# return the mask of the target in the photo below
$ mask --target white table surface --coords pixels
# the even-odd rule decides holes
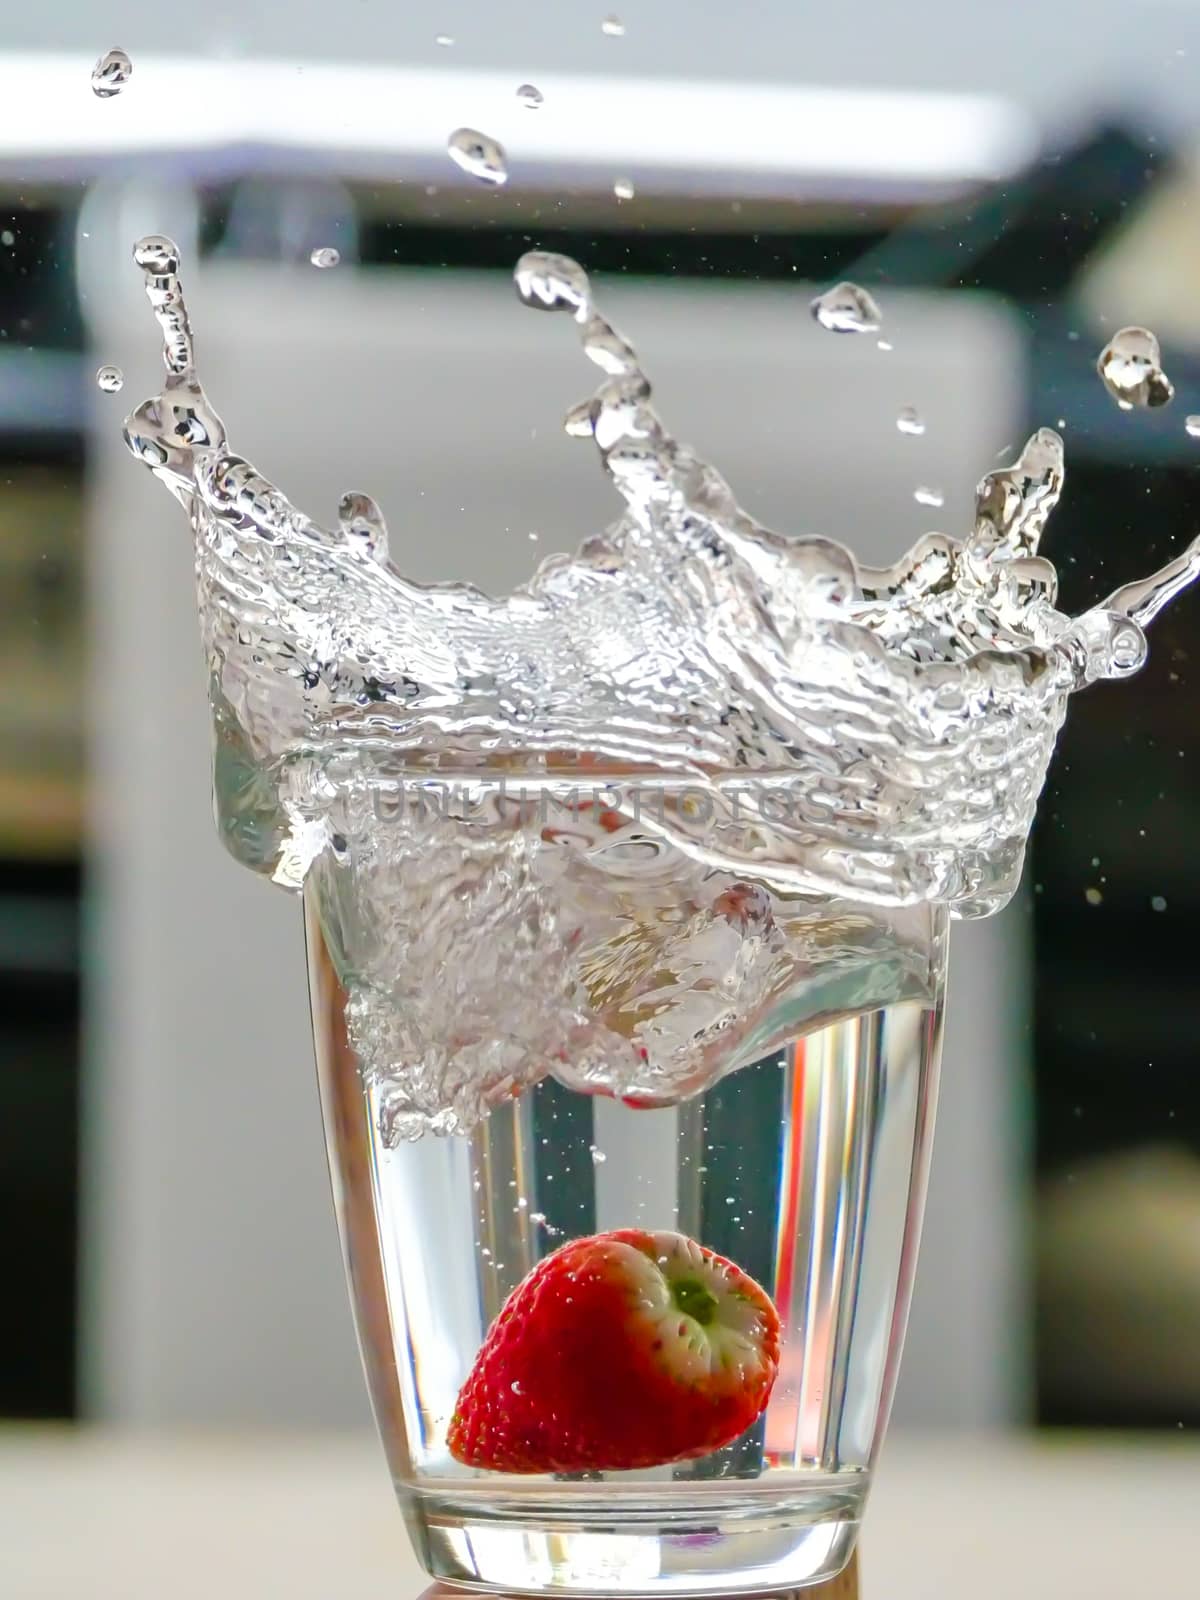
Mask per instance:
[[[178,1434],[160,1436],[12,1427],[0,1430],[0,1597],[12,1600],[414,1600],[426,1582],[409,1549],[377,1445],[369,1436]],[[1200,1444],[1182,1433],[1176,1438],[1016,1439],[893,1437],[873,1489],[863,1544],[863,1600],[1193,1600],[1200,1592]]]

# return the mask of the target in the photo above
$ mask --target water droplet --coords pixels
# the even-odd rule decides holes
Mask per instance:
[[[1164,912],[1167,908],[1167,902],[1166,898],[1160,895],[1155,895],[1151,897],[1150,903],[1151,909],[1157,912]]]
[[[10,229],[4,229],[0,234],[0,245],[7,247],[11,247],[15,242],[15,233]]]
[[[101,366],[96,373],[96,382],[101,391],[108,394],[117,393],[123,388],[124,376],[121,368],[115,365],[107,364]]]
[[[939,508],[944,505],[944,495],[943,491],[935,487],[920,485],[913,491],[913,498],[919,504],[930,507]]]
[[[442,48],[449,48],[453,46],[455,42],[453,36],[443,33],[435,35],[435,45]]]
[[[529,251],[519,259],[514,270],[514,279],[520,298],[525,305],[537,309],[550,310],[569,309],[580,319],[586,317],[590,306],[590,289],[586,272],[578,263],[565,255],[541,251]]]
[[[101,99],[117,96],[129,82],[133,69],[131,59],[123,49],[112,48],[98,59],[93,68],[91,78],[91,86],[94,94]]]
[[[166,276],[176,274],[179,268],[178,250],[172,240],[162,235],[149,235],[141,237],[134,245],[133,256],[136,264],[143,270],[158,276]]]
[[[844,281],[835,285],[811,301],[811,312],[815,320],[825,329],[840,333],[856,333],[877,332],[882,322],[882,314],[877,303],[869,292],[856,284]]]
[[[448,139],[448,153],[458,167],[472,176],[492,185],[502,185],[507,181],[508,175],[505,152],[498,141],[475,129],[464,127],[455,130]]]
[[[1085,889],[1085,899],[1088,905],[1095,907],[1100,905],[1103,900],[1103,895],[1099,888],[1092,886]]]
[[[337,266],[340,261],[340,252],[334,247],[327,246],[313,249],[310,255],[310,261],[313,266],[320,269],[325,269]]]
[[[603,1164],[607,1159],[606,1153],[594,1145],[589,1147],[592,1160],[594,1164]]]
[[[351,491],[343,495],[339,503],[338,512],[339,527],[356,548],[376,560],[387,560],[388,540],[386,523],[382,511],[372,497],[365,493]]]
[[[894,348],[893,344],[889,341],[881,338],[877,342],[877,348],[883,352],[891,352]]]
[[[913,436],[922,436],[926,430],[926,424],[914,406],[904,406],[896,417],[896,428],[903,434]]]
[[[629,179],[619,178],[613,183],[613,193],[618,200],[625,201],[633,199],[635,195],[635,186]]]
[[[1151,331],[1142,327],[1132,326],[1123,328],[1113,335],[1097,359],[1097,370],[1109,393],[1123,410],[1138,407],[1159,407],[1171,402],[1175,388],[1162,369],[1159,341]]]
[[[624,22],[615,14],[609,14],[602,19],[601,26],[602,33],[611,37],[623,37],[626,31]]]
[[[1185,420],[1185,429],[1188,435],[1195,438],[1200,438],[1200,414],[1189,414]]]
[[[544,95],[536,86],[530,83],[523,83],[516,89],[516,96],[519,103],[526,109],[535,110],[541,107],[544,102]]]
[[[519,1396],[523,1393],[521,1384],[519,1380],[513,1380],[510,1385],[511,1392],[515,1395]]]

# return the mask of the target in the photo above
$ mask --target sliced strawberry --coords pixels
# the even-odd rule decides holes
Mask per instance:
[[[767,1293],[737,1266],[680,1234],[627,1229],[571,1241],[543,1260],[512,1293],[491,1328],[460,1395],[447,1435],[451,1455],[468,1466],[515,1473],[634,1469],[702,1456],[732,1441],[755,1421],[767,1404],[779,1361],[779,1317]]]

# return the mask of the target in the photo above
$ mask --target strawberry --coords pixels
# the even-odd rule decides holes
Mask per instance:
[[[627,1229],[574,1240],[547,1256],[511,1294],[491,1328],[460,1394],[448,1433],[449,1452],[465,1465],[516,1474],[642,1468],[705,1455],[732,1441],[756,1420],[766,1407],[779,1363],[780,1317],[765,1291],[736,1265],[678,1233]]]

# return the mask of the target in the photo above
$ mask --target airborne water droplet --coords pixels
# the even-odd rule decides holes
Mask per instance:
[[[455,42],[453,36],[443,33],[435,36],[435,45],[442,48],[448,48],[453,46]]]
[[[623,22],[616,14],[609,14],[602,19],[601,30],[606,36],[615,37],[624,36],[626,30]]]
[[[607,1161],[607,1156],[605,1152],[594,1145],[589,1147],[592,1160],[594,1164],[602,1164]]]
[[[1200,438],[1200,414],[1191,414],[1186,417],[1185,422],[1185,429],[1189,436],[1196,438]]]
[[[388,555],[386,522],[378,505],[369,494],[351,491],[341,497],[338,510],[339,526],[355,548],[377,560],[385,561]]]
[[[1153,895],[1150,900],[1151,909],[1156,912],[1164,912],[1167,908],[1167,902],[1166,898],[1160,895]]]
[[[100,98],[111,98],[120,93],[130,80],[133,68],[130,58],[124,50],[114,47],[97,60],[92,70],[91,85],[94,94]]]
[[[179,264],[178,253],[172,240],[164,235],[151,234],[139,238],[134,245],[133,256],[136,264],[144,270],[159,276],[172,275],[178,271]]]
[[[1175,388],[1162,369],[1159,341],[1151,331],[1142,327],[1132,326],[1123,328],[1113,335],[1097,359],[1097,370],[1109,393],[1121,408],[1127,410],[1136,407],[1159,407],[1171,402]]]
[[[940,509],[944,504],[944,492],[935,487],[920,485],[913,492],[913,498],[919,504]]]
[[[322,247],[313,249],[310,255],[310,261],[313,266],[320,269],[325,269],[337,266],[340,261],[340,253],[335,247]]]
[[[904,406],[897,416],[896,423],[897,430],[906,435],[917,436],[923,435],[926,430],[926,424],[914,406]]]
[[[526,109],[535,110],[541,107],[544,102],[544,95],[536,86],[530,83],[523,83],[516,89],[516,96],[519,103]]]
[[[508,177],[505,152],[498,141],[475,129],[463,127],[455,130],[448,139],[448,153],[457,166],[470,175],[492,185],[503,185]]]
[[[529,251],[519,259],[514,270],[514,279],[520,299],[528,307],[543,310],[569,309],[578,317],[585,317],[590,304],[590,290],[587,275],[582,267],[570,257],[552,252]]]
[[[96,382],[101,391],[107,394],[117,393],[123,388],[124,376],[121,368],[115,365],[107,364],[101,366],[96,373]]]
[[[826,330],[841,333],[865,333],[878,331],[882,321],[882,314],[877,303],[869,292],[856,284],[844,281],[835,285],[811,301],[811,312],[815,320]]]
[[[613,185],[613,193],[618,200],[625,201],[633,199],[635,195],[635,186],[630,180],[622,178],[616,180]]]
[[[1100,888],[1094,887],[1088,887],[1085,891],[1085,899],[1088,905],[1095,907],[1103,903],[1103,895]]]

